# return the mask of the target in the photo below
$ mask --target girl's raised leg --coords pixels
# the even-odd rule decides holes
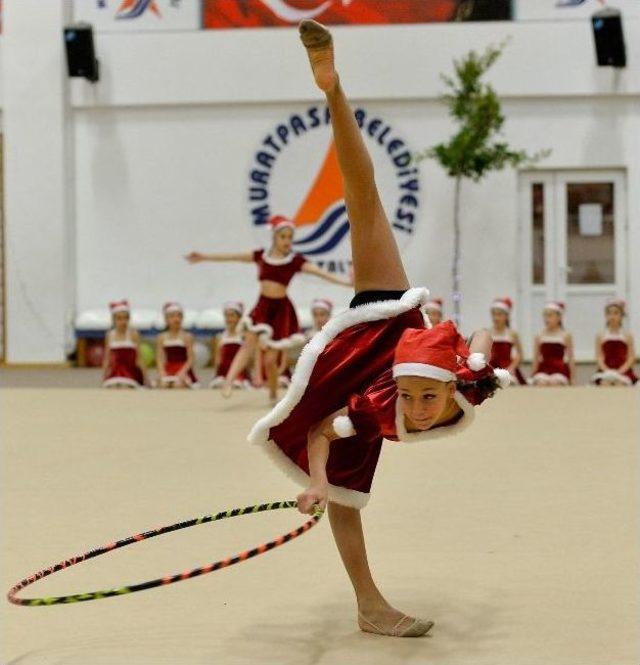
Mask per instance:
[[[307,20],[300,24],[301,39],[306,49],[317,85],[325,93],[330,112],[335,144],[344,184],[345,200],[351,228],[352,255],[354,271],[354,284],[356,292],[367,290],[403,290],[410,287],[392,231],[381,202],[375,181],[373,165],[352,110],[343,91],[335,68],[332,36],[326,28],[314,21]]]

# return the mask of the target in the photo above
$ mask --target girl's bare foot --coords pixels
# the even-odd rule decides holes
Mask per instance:
[[[303,20],[299,26],[299,31],[301,40],[306,49],[316,83],[321,90],[328,92],[334,88],[339,78],[334,67],[334,56],[332,36],[324,26],[313,20]]]
[[[408,616],[388,605],[380,605],[375,607],[359,608],[358,617],[358,625],[362,631],[377,634],[395,637],[419,637],[430,631],[434,624],[432,621],[424,621]]]
[[[222,386],[221,390],[221,394],[223,398],[228,399],[231,397],[233,390],[233,385],[225,381],[225,382]]]

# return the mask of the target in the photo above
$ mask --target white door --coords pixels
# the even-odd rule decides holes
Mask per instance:
[[[518,320],[527,359],[531,356],[533,336],[542,326],[542,307],[547,300],[560,300],[566,303],[565,327],[573,333],[577,360],[594,360],[594,337],[603,327],[603,310],[606,299],[613,296],[625,298],[627,291],[626,265],[627,233],[625,175],[621,170],[605,171],[543,171],[520,174],[520,213],[521,267]]]

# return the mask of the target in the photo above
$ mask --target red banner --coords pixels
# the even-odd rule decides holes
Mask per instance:
[[[511,18],[510,0],[203,0],[203,28],[209,29],[268,27],[278,27],[291,26],[306,18],[312,18],[329,25],[344,24],[364,25],[369,24],[396,24],[442,22],[466,20],[507,20]]]

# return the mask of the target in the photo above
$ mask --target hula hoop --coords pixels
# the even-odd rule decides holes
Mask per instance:
[[[17,594],[23,589],[41,579],[61,570],[134,543],[179,530],[228,518],[272,510],[297,508],[297,501],[280,501],[224,511],[157,528],[116,541],[62,561],[33,574],[14,585],[7,594],[7,598],[10,603],[23,606],[44,606],[89,601],[138,592],[171,584],[219,570],[262,554],[296,538],[317,524],[323,515],[323,511],[317,508],[311,519],[292,531],[251,549],[215,562],[194,569],[131,585],[115,588],[61,596],[25,598],[17,598]]]

